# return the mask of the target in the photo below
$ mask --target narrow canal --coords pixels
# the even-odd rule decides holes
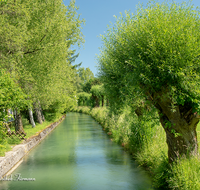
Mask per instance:
[[[132,160],[130,155],[125,152],[122,148],[110,140],[101,127],[94,119],[87,115],[78,113],[68,113],[66,119],[50,134],[25,157],[21,165],[14,171],[10,177],[11,181],[0,181],[0,189],[3,190],[145,190],[150,189],[150,181],[145,172],[139,169],[136,163]],[[20,179],[28,178],[36,181],[20,181]]]

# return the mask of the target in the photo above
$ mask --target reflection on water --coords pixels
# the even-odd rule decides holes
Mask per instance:
[[[0,181],[0,189],[5,190],[76,190],[143,190],[150,189],[150,182],[145,172],[138,169],[136,164],[126,152],[119,146],[112,142],[102,130],[100,125],[89,116],[84,114],[74,113],[69,113],[66,118],[61,124],[24,158],[23,163],[12,173],[12,181]],[[22,175],[17,178],[35,178],[35,181],[22,181],[16,180],[16,176]]]

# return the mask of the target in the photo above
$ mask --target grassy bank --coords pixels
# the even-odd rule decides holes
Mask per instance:
[[[74,111],[91,115],[95,120],[101,124],[103,128],[112,139],[117,143],[121,145],[131,153],[140,166],[146,169],[152,177],[154,187],[159,189],[163,189],[198,190],[200,189],[200,159],[196,158],[178,160],[177,164],[171,165],[168,164],[167,151],[167,147],[165,133],[162,127],[160,126],[159,121],[150,120],[144,117],[140,119],[128,110],[124,110],[122,114],[117,116],[109,113],[108,109],[104,108],[95,108],[91,109],[87,107],[77,107]],[[199,136],[199,125],[197,129]]]
[[[32,136],[37,134],[38,133],[39,133],[44,129],[50,125],[50,124],[55,122],[61,118],[63,116],[60,114],[53,117],[47,114],[46,121],[41,124],[37,123],[36,124],[35,129],[34,127],[33,129],[31,124],[29,124],[28,120],[24,118],[22,119],[24,130],[26,134],[25,138],[27,139]],[[15,136],[11,136],[13,137],[7,138],[0,144],[0,157],[5,156],[5,153],[11,150],[14,146],[19,144],[23,142],[23,140],[21,140],[17,137]],[[13,125],[11,127],[11,131],[15,131],[15,129]]]

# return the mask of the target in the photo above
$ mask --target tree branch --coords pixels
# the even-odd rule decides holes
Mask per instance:
[[[41,39],[39,43],[41,43],[46,36],[46,33]]]
[[[40,48],[42,49],[37,49],[30,51],[24,52],[24,54],[27,54],[34,53],[40,50],[43,50],[45,48]]]

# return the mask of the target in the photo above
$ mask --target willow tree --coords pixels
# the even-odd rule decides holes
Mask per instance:
[[[78,105],[81,106],[81,105],[84,106],[90,106],[91,100],[91,94],[90,94],[86,92],[81,92],[77,94],[78,98]]]
[[[102,106],[104,106],[104,97],[105,93],[103,84],[101,85],[93,85],[91,88],[90,92],[92,95],[92,97],[90,97],[94,100],[95,104],[94,102],[94,107],[99,107],[100,105],[100,99],[102,102]]]
[[[104,44],[98,60],[99,62],[100,75],[108,92],[112,93],[113,87],[116,93],[117,86],[121,96],[125,99],[131,95],[132,101],[137,100],[139,96],[149,100],[152,105],[157,109],[161,123],[166,133],[166,139],[168,147],[168,157],[170,162],[183,155],[198,155],[198,150],[197,135],[196,128],[199,121],[199,117],[200,109],[199,105],[200,101],[200,80],[199,76],[200,66],[200,21],[199,17],[200,11],[196,9],[190,4],[183,3],[179,4],[174,3],[170,4],[164,3],[160,4],[152,2],[145,7],[139,6],[135,14],[126,13],[117,19],[116,23],[109,28],[107,33],[102,37]]]

